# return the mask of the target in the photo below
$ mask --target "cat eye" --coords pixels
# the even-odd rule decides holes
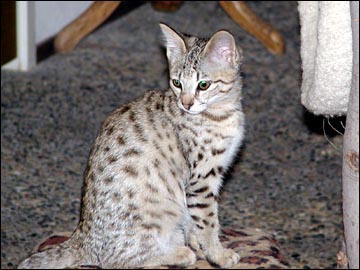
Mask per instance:
[[[201,90],[206,90],[210,87],[211,83],[211,81],[207,81],[203,80],[199,82],[198,85],[198,89]]]
[[[180,88],[181,88],[181,84],[180,80],[174,79],[173,78],[172,82],[175,87]]]

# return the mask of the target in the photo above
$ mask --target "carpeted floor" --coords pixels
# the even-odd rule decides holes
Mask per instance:
[[[247,129],[244,147],[226,180],[220,204],[221,225],[239,228],[251,227],[275,234],[281,245],[282,251],[294,268],[333,268],[342,238],[341,186],[341,158],[342,136],[335,136],[326,122],[326,132],[334,147],[323,134],[323,118],[313,116],[304,110],[300,102],[301,69],[299,52],[300,46],[297,2],[249,2],[249,6],[264,19],[272,23],[285,36],[287,47],[286,55],[274,57],[256,40],[229,18],[216,2],[184,2],[180,9],[174,13],[154,12],[149,2],[105,25],[85,39],[75,50],[67,54],[52,56],[27,73],[1,71],[1,268],[14,268],[31,250],[38,241],[56,231],[72,231],[78,222],[82,176],[90,149],[102,121],[113,109],[150,89],[167,89],[167,65],[164,51],[160,46],[160,33],[158,22],[162,21],[181,31],[207,37],[219,29],[229,29],[245,52],[243,102],[244,110],[247,116]]]

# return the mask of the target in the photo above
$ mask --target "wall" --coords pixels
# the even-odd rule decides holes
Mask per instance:
[[[65,26],[70,22],[76,18],[84,11],[88,8],[93,1],[35,1],[35,32],[36,45],[55,35]]]

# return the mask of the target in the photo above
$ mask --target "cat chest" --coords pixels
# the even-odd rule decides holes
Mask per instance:
[[[213,128],[209,127],[200,132],[198,136],[193,138],[197,145],[196,147],[188,147],[187,158],[191,175],[188,183],[191,186],[197,186],[197,183],[205,181],[213,191],[217,195],[221,177],[221,176],[232,163],[242,140],[243,134],[243,126],[234,125],[228,128]]]
[[[241,143],[243,136],[243,121],[241,121],[241,115],[234,117],[225,123],[203,123],[194,128],[193,132],[189,132],[185,129],[183,133],[184,138],[184,147],[187,153],[189,162],[192,164],[192,170],[198,164],[207,164],[206,167],[211,166],[223,166],[227,167],[227,163],[231,162],[233,157],[236,153],[238,148]]]
[[[232,155],[235,149],[240,142],[239,138],[241,134],[241,130],[236,127],[226,127],[228,128],[207,129],[199,136],[198,140],[200,145],[201,145],[200,150],[209,160],[211,163],[211,160],[218,163],[224,159],[228,159],[227,155]],[[197,157],[193,157],[196,159]]]

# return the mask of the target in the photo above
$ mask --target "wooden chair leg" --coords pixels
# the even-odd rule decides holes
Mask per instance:
[[[89,8],[76,19],[69,24],[60,31],[57,35],[54,42],[55,50],[58,52],[62,53],[71,51],[81,40],[95,29],[109,17],[115,10],[119,5],[122,1],[95,1]]]
[[[269,24],[264,21],[250,10],[246,4],[242,1],[219,1],[219,3],[229,16],[236,22],[245,30],[262,42],[269,51],[274,54],[283,54],[285,51],[285,43],[283,38],[280,33]]]

